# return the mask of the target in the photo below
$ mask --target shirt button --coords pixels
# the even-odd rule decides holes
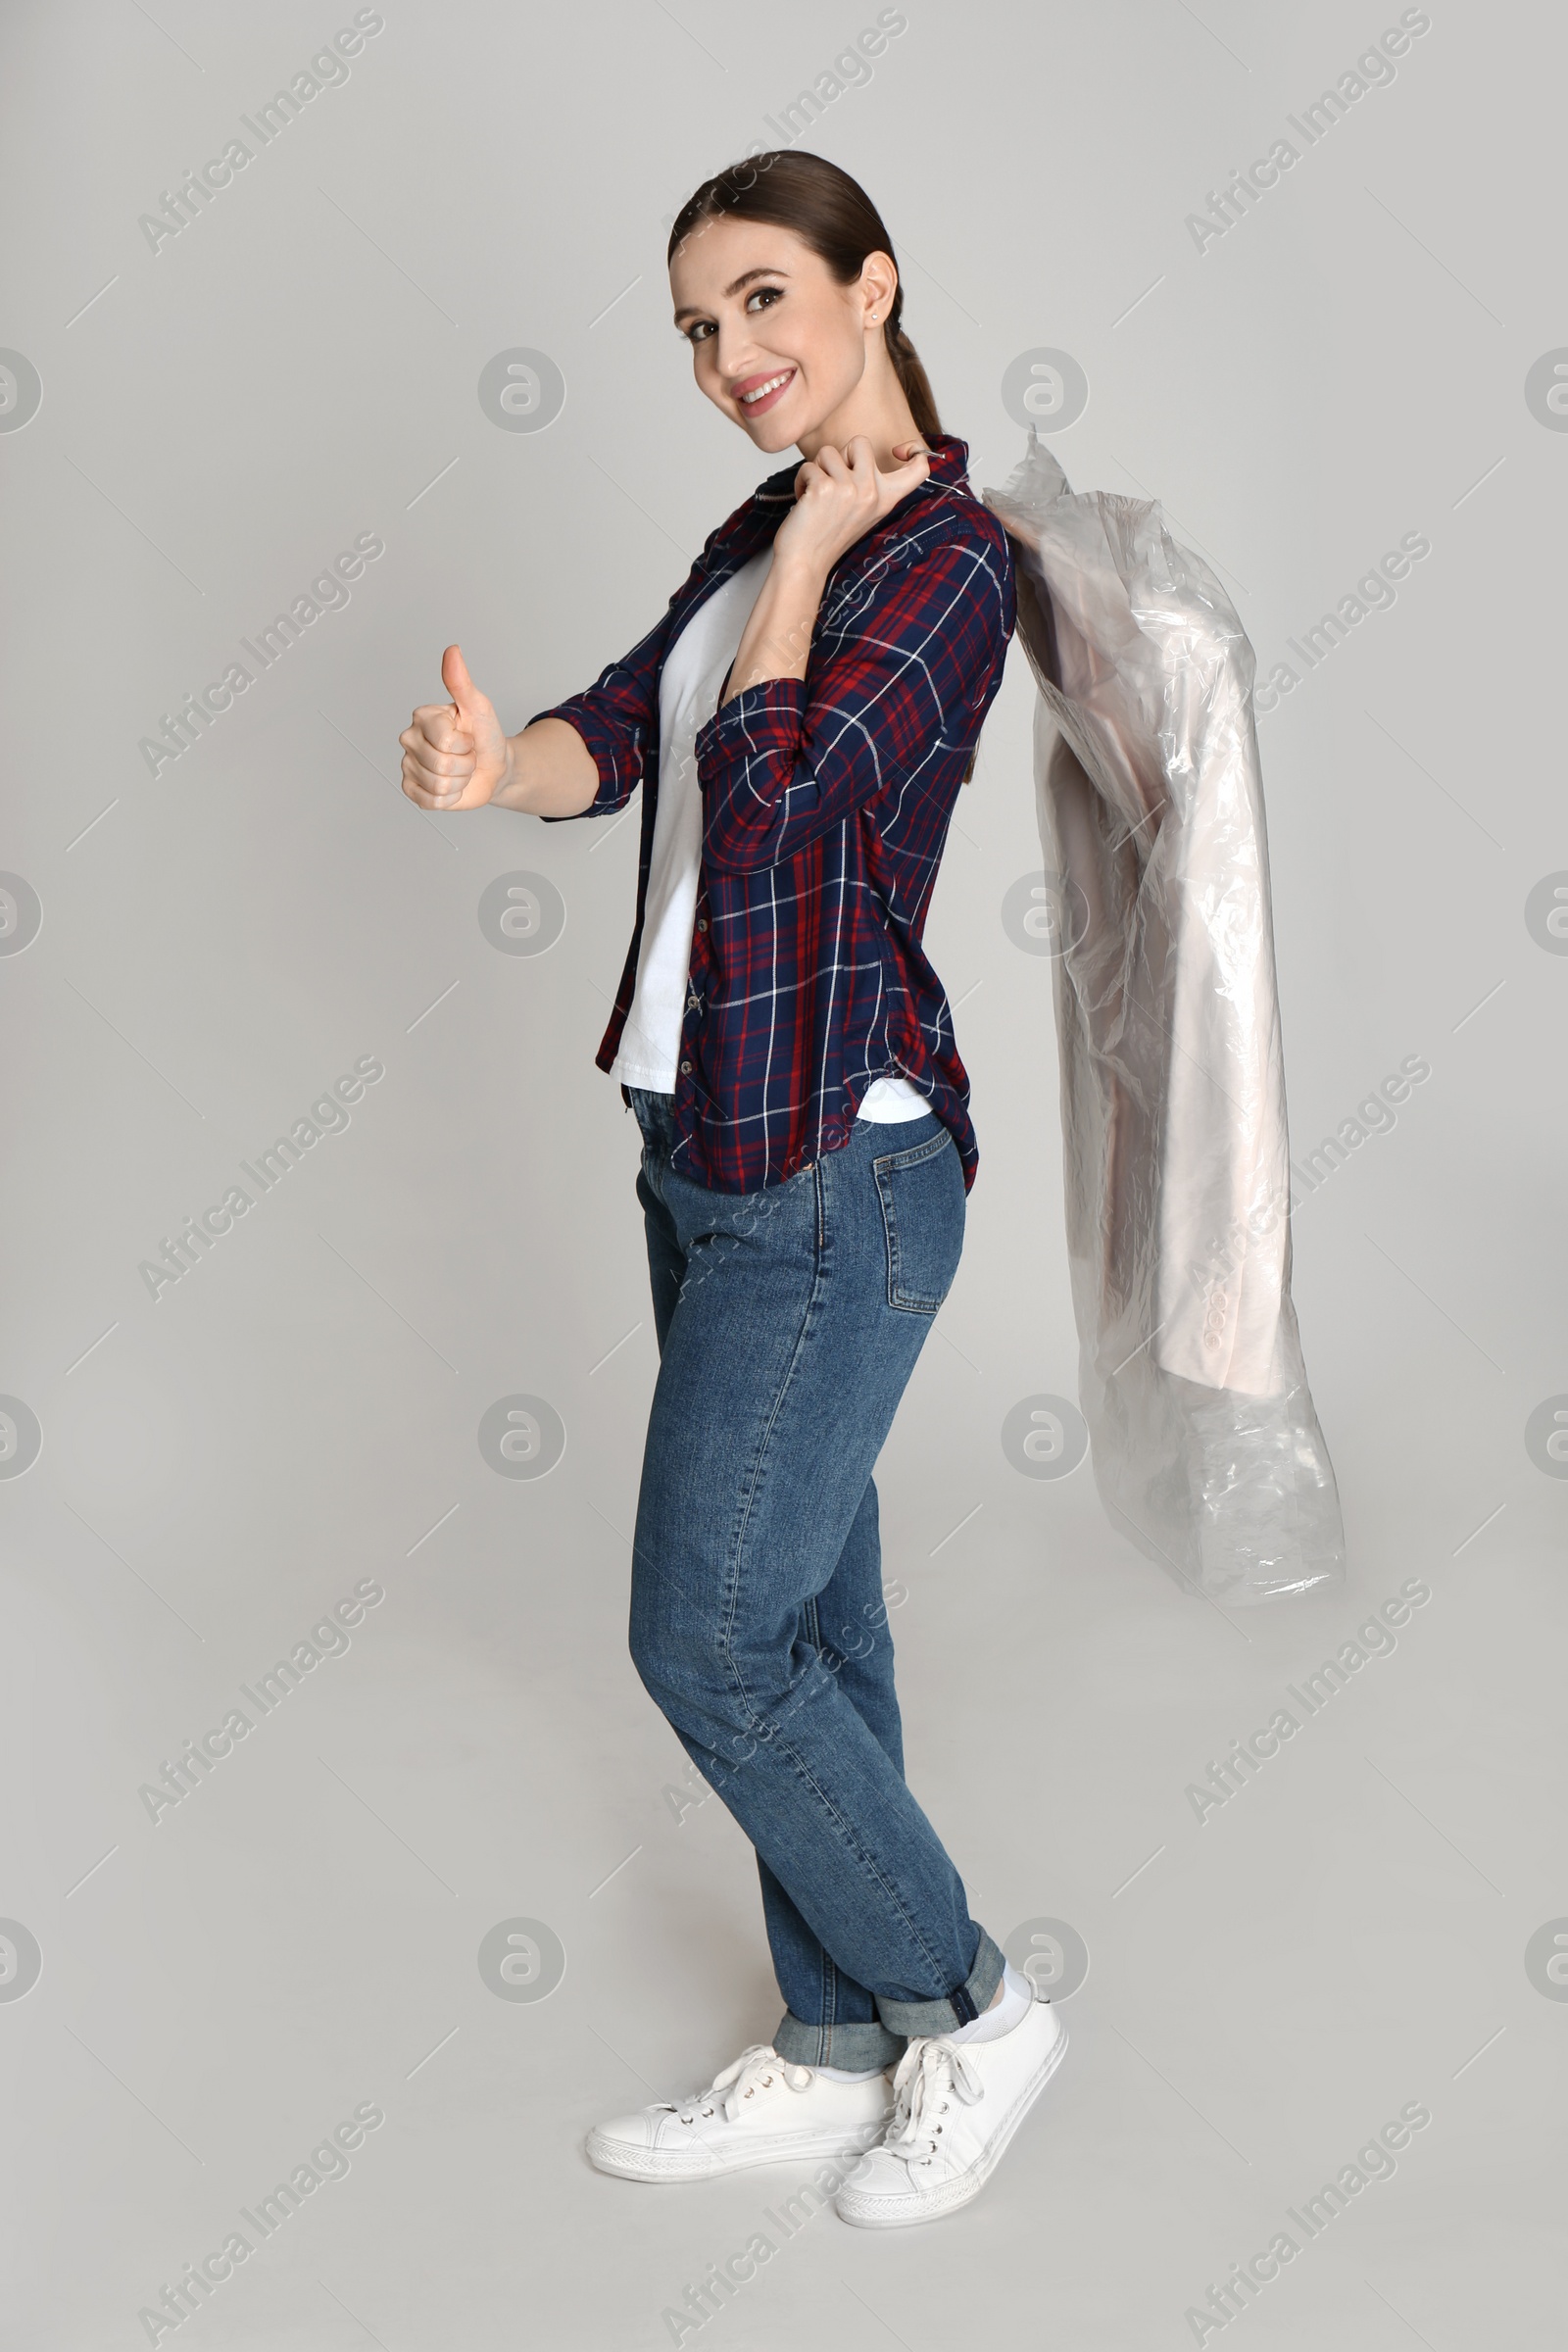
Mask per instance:
[[[700,932],[706,932],[709,927],[709,919],[705,916],[701,916],[697,918],[696,928]]]
[[[680,1064],[681,1071],[684,1073],[689,1073],[692,1067],[691,1059],[683,1059]]]

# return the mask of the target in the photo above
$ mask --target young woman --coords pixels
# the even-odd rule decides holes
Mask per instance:
[[[644,787],[636,926],[598,1064],[618,1079],[644,1138],[639,1176],[660,1355],[635,1526],[630,1648],[645,1687],[754,1843],[784,2018],[696,2094],[599,2126],[586,2143],[593,2164],[627,2179],[670,2181],[877,2143],[838,2188],[837,2211],[858,2225],[917,2224],[976,2195],[1065,2046],[1061,2022],[969,1914],[960,1877],[905,1781],[871,1470],[958,1258],[977,1152],[947,999],[920,942],[946,830],[1002,672],[1015,612],[1005,533],[967,486],[965,443],[942,431],[925,373],[900,323],[903,291],[886,227],[856,181],[813,155],[781,151],[730,169],[700,186],[674,222],[668,257],[674,315],[701,391],[766,455],[800,451],[715,531],[655,628],[592,686],[508,736],[453,646],[442,662],[451,702],[417,709],[404,736],[404,791],[422,808],[510,808],[552,820],[615,811]]]

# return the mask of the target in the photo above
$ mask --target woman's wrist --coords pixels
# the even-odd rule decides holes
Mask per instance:
[[[769,579],[793,596],[809,597],[820,603],[832,565],[822,562],[817,554],[806,551],[795,552],[775,541]]]
[[[514,809],[520,808],[521,805],[516,797],[518,786],[516,751],[519,738],[508,735],[505,739],[505,763],[501,774],[491,792],[489,805],[504,807]]]
[[[557,817],[584,813],[597,799],[603,781],[598,761],[581,733],[567,720],[546,712],[515,735],[504,737],[504,767],[489,797],[489,805],[515,812]]]

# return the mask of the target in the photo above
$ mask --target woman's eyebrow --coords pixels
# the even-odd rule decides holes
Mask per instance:
[[[732,298],[754,280],[762,277],[786,277],[788,273],[782,270],[768,267],[757,267],[743,273],[722,290],[725,299]],[[686,318],[700,315],[703,306],[685,305],[674,311],[673,318],[676,324]]]

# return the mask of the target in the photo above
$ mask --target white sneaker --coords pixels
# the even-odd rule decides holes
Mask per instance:
[[[584,2145],[594,2167],[625,2179],[668,2181],[706,2179],[751,2166],[862,2149],[879,2134],[893,2107],[887,2074],[881,2071],[860,2082],[830,2081],[811,2068],[781,2060],[770,2044],[751,2045],[704,2090],[678,2102],[660,2102],[594,2128]]]
[[[1067,2043],[1058,2010],[1038,1999],[1015,2029],[990,2041],[961,2044],[937,2036],[911,2038],[894,2076],[895,2113],[885,2135],[834,2199],[838,2215],[849,2223],[873,2229],[915,2224],[947,2216],[978,2195],[1028,2110],[1059,2063]]]

